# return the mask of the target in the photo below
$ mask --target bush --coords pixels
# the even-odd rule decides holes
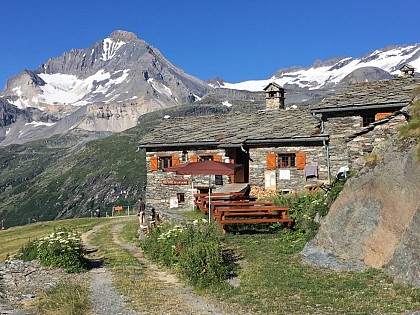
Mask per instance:
[[[225,279],[230,269],[229,264],[223,259],[223,250],[221,244],[221,240],[222,234],[219,227],[214,224],[209,224],[204,220],[195,220],[193,224],[189,224],[185,226],[173,225],[169,223],[165,223],[154,230],[141,243],[141,247],[151,258],[159,263],[169,267],[175,268],[191,283],[195,285],[202,286],[219,282]]]
[[[19,258],[25,261],[31,261],[37,259],[38,257],[37,242],[35,241],[30,241],[24,245],[20,250],[20,253]]]
[[[328,213],[330,207],[341,191],[343,189],[346,179],[344,179],[337,182],[335,186],[327,193],[323,192],[319,192],[312,195],[306,192],[289,195],[278,195],[271,198],[277,206],[278,205],[290,207],[289,216],[294,219],[294,230],[304,234],[306,240],[312,239],[315,235],[319,227],[320,219]]]
[[[29,241],[22,249],[20,255],[20,259],[28,260],[39,259],[41,264],[47,266],[60,267],[64,269],[68,272],[79,272],[86,268],[86,261],[83,255],[84,254],[80,238],[76,233],[64,229],[53,233],[37,241]]]

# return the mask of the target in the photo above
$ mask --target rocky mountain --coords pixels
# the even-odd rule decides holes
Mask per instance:
[[[420,69],[420,44],[406,46],[390,47],[372,52],[360,58],[343,57],[322,61],[317,61],[310,67],[296,67],[279,69],[270,79],[232,83],[228,83],[219,78],[205,82],[186,73],[172,64],[156,49],[132,33],[124,31],[115,31],[106,38],[97,42],[85,49],[73,49],[59,57],[50,59],[35,70],[26,70],[9,79],[4,89],[0,94],[1,105],[0,128],[0,146],[46,138],[76,129],[102,133],[120,132],[137,125],[140,116],[158,110],[186,104],[192,104],[228,107],[232,110],[240,110],[251,111],[262,108],[264,104],[263,88],[273,80],[286,88],[286,103],[305,106],[333,93],[345,85],[357,82],[385,79],[396,76],[401,65],[408,63],[416,69]]]
[[[26,70],[9,79],[1,95],[11,103],[20,108],[25,108],[30,106],[45,109],[44,105],[68,105],[79,106],[98,103],[107,104],[123,103],[128,104],[132,103],[139,104],[152,103],[153,108],[161,108],[191,102],[200,97],[209,89],[207,84],[185,73],[165,59],[159,51],[142,40],[138,39],[133,33],[122,31],[115,31],[106,38],[85,49],[74,49],[57,58],[52,58],[33,71]]]
[[[326,61],[317,60],[310,67],[298,67],[282,68],[275,72],[270,79],[262,80],[255,80],[236,83],[229,83],[219,79],[211,81],[211,86],[217,87],[253,91],[261,91],[268,83],[273,81],[282,86],[287,90],[302,92],[303,97],[296,98],[296,101],[303,100],[307,95],[308,91],[317,92],[334,90],[343,80],[351,82],[347,76],[357,77],[359,82],[360,81],[385,79],[399,75],[399,70],[405,63],[415,68],[417,74],[420,73],[420,44],[400,46],[391,46],[373,51],[359,58],[349,57],[332,58]]]
[[[84,114],[76,124],[77,128],[92,131],[106,131],[117,132],[136,126],[139,115],[159,109],[193,102],[203,96],[210,88],[207,83],[189,75],[166,60],[158,50],[136,37],[133,33],[122,31],[115,31],[108,37],[85,49],[74,49],[57,58],[52,58],[35,70],[26,70],[9,79],[4,89],[0,94],[4,101],[15,106],[17,110],[25,111],[29,108],[35,108],[47,114],[53,124],[83,107]],[[22,126],[14,125],[10,120],[7,131],[3,131],[3,136],[8,133],[9,143],[18,142],[16,138],[12,139],[13,130],[20,133]],[[35,121],[29,122],[38,126],[44,121]],[[66,129],[68,130],[76,126],[68,125]],[[49,127],[44,124],[43,129]]]

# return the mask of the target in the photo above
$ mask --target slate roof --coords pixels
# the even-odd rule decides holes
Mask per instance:
[[[368,107],[380,107],[384,108],[389,107],[398,107],[402,108],[410,103],[412,96],[412,91],[415,86],[420,86],[420,78],[416,77],[412,77],[408,78],[401,78],[371,82],[353,84],[343,91],[333,96],[327,98],[311,107],[311,112],[331,112],[341,110],[350,110],[365,109]]]
[[[289,110],[280,110],[266,111],[255,113],[244,113],[240,112],[227,115],[219,115],[169,118],[157,126],[138,143],[140,147],[152,149],[162,148],[189,147],[228,147],[244,145],[251,147],[273,145],[277,143],[304,141],[318,141],[327,140],[329,136],[316,134],[320,123],[307,111],[295,109]]]

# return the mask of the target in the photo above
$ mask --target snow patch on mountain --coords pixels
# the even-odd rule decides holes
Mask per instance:
[[[236,83],[229,83],[225,82],[219,85],[223,88],[253,91],[261,91],[271,82],[275,82],[281,86],[288,85],[293,85],[299,88],[313,90],[332,87],[341,81],[344,77],[358,68],[367,67],[376,67],[384,70],[393,75],[399,75],[399,69],[404,63],[408,63],[419,72],[420,68],[420,45],[401,46],[385,50],[376,50],[361,58],[352,58],[350,57],[340,58],[332,65],[328,62],[318,62],[308,68],[301,68],[295,67],[283,70],[277,73],[269,79],[261,80],[252,80]]]
[[[118,41],[116,42],[111,39],[111,38],[107,38],[103,40],[103,51],[102,55],[100,59],[104,61],[107,61],[113,58],[116,54],[119,48],[125,44],[127,43],[123,41]]]
[[[29,123],[25,123],[25,126],[29,126],[30,125],[35,127],[40,126],[45,126],[49,127],[55,125],[55,123],[50,123],[35,121],[33,121]]]
[[[159,82],[152,78],[150,78],[146,81],[149,83],[150,83],[154,90],[155,90],[159,93],[167,96],[170,97],[172,96],[172,92],[170,88],[163,84]]]
[[[90,76],[82,80],[78,78],[74,75],[57,73],[55,74],[48,74],[42,73],[38,75],[48,84],[41,86],[40,87],[43,93],[36,98],[31,100],[35,103],[58,104],[68,104],[80,106],[90,103],[86,97],[91,93],[96,94],[100,93],[105,95],[117,85],[123,83],[127,79],[130,69],[120,70],[113,73],[106,72],[103,69]],[[105,101],[109,102],[116,97],[114,96]]]

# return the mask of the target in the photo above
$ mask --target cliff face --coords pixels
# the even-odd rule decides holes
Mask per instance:
[[[367,267],[382,269],[396,277],[402,282],[420,286],[420,249],[419,245],[420,239],[420,163],[415,157],[416,148],[412,147],[404,152],[400,152],[392,145],[379,153],[380,159],[379,164],[374,167],[364,169],[356,176],[348,181],[345,188],[332,206],[329,213],[325,218],[314,240],[309,243],[302,252],[304,258],[309,264],[340,270],[363,269]]]

